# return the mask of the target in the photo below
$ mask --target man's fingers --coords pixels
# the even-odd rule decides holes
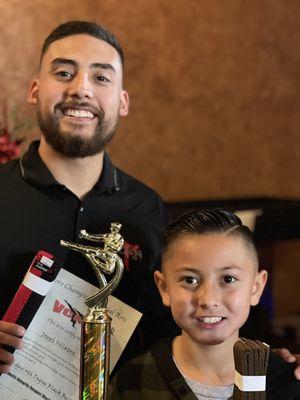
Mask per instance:
[[[283,359],[287,362],[289,362],[291,363],[296,361],[296,357],[292,354],[291,353],[288,349],[284,348],[279,348],[281,349],[274,349],[272,350],[276,353]]]
[[[0,374],[10,372],[11,369],[14,363],[14,355],[5,350],[1,348],[0,349]]]
[[[294,369],[294,374],[296,378],[296,379],[300,380],[300,366],[299,364],[295,370]],[[300,354],[299,356],[299,363],[300,361]]]
[[[23,337],[26,331],[22,326],[12,323],[4,321],[0,321],[0,333],[2,332],[16,336]],[[1,340],[0,342],[1,344]]]
[[[297,364],[297,366],[295,370],[294,369],[294,374],[296,378],[296,379],[300,380],[300,354],[297,354],[293,355],[293,356]]]
[[[0,374],[9,372],[14,362],[14,357],[4,346],[8,346],[14,349],[23,349],[23,342],[21,338],[25,332],[24,328],[18,325],[4,321],[0,321]]]
[[[297,364],[297,365],[294,371],[294,376],[295,374],[296,379],[300,380],[300,354],[291,354],[291,353],[288,349],[284,348],[280,348],[282,349],[274,349],[273,351],[279,355],[280,356],[287,362],[291,363],[296,362]]]
[[[4,349],[0,348],[0,356],[1,364],[12,365],[14,361],[14,356],[13,354],[9,352]]]
[[[22,339],[21,338],[25,334],[25,330],[22,326],[12,323],[4,321],[0,321],[0,346],[5,345],[10,346],[17,349],[21,349],[23,345]]]
[[[0,331],[0,344],[1,346],[5,345],[10,346],[16,349],[22,349],[23,347],[23,342],[21,338],[17,336],[2,331],[1,333]],[[0,357],[0,362],[1,360],[1,355]]]

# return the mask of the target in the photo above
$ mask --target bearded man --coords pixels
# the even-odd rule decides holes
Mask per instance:
[[[68,271],[96,285],[96,278],[81,254],[67,250],[59,245],[61,239],[80,243],[79,233],[82,228],[92,233],[108,232],[111,223],[116,221],[122,224],[122,235],[125,240],[123,255],[125,270],[123,277],[115,293],[116,297],[142,312],[144,316],[138,330],[127,348],[127,354],[135,353],[140,347],[154,340],[159,333],[162,310],[156,289],[153,283],[153,271],[159,262],[161,233],[169,218],[164,203],[154,191],[114,166],[104,149],[114,136],[119,118],[128,115],[129,97],[123,86],[124,55],[121,46],[112,34],[100,26],[86,21],[73,21],[60,25],[45,40],[41,55],[38,77],[31,83],[28,96],[29,103],[36,106],[37,118],[41,133],[40,141],[32,143],[28,151],[23,157],[0,168],[0,183],[2,190],[0,200],[1,211],[0,216],[1,231],[0,236],[0,314],[3,316],[36,252],[43,249],[57,257]],[[24,333],[23,328],[0,320],[0,343],[19,348],[22,343],[20,338]],[[8,372],[14,360],[12,355],[0,347],[0,372]]]

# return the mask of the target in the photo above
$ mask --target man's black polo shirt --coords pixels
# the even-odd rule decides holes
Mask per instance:
[[[126,242],[122,256],[125,266],[124,275],[114,295],[145,314],[146,320],[153,321],[160,315],[162,308],[158,294],[153,282],[153,271],[159,263],[161,235],[164,227],[169,220],[164,203],[155,192],[140,182],[124,173],[113,165],[105,154],[103,171],[99,180],[90,193],[81,201],[65,187],[56,181],[40,158],[38,152],[38,142],[34,142],[22,159],[14,161],[0,167],[0,185],[1,189],[0,204],[0,314],[3,315],[32,260],[38,250],[44,250],[53,254],[60,260],[63,267],[78,276],[92,283],[97,284],[94,272],[81,254],[59,246],[60,239],[75,242],[85,242],[78,238],[79,230],[84,229],[90,233],[104,233],[110,231],[110,223],[116,221],[122,224],[121,232]],[[97,243],[87,242],[90,246]]]

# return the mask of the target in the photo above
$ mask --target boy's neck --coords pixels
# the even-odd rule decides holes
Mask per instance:
[[[183,332],[183,334],[175,338],[173,342],[172,351],[177,365],[183,375],[192,380],[205,384],[213,386],[227,386],[234,383],[234,369],[233,346],[238,337],[231,338],[220,344],[216,345],[202,345],[192,340],[188,335]]]

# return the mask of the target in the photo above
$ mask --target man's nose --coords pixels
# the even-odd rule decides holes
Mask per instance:
[[[202,283],[196,292],[196,297],[197,305],[201,307],[206,308],[217,307],[219,303],[219,290],[216,284],[212,282],[202,282]]]
[[[87,74],[81,73],[82,74],[77,74],[71,82],[68,88],[68,93],[71,97],[86,98],[91,98],[93,95],[93,90],[92,85]]]

